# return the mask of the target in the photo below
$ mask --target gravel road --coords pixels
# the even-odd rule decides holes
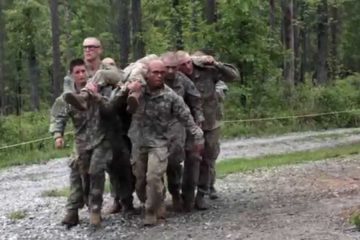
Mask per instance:
[[[64,215],[65,197],[44,197],[44,191],[62,189],[68,185],[67,159],[56,159],[41,165],[21,166],[0,170],[0,239],[152,239],[198,239],[202,240],[217,239],[340,239],[360,239],[360,232],[356,231],[347,221],[347,216],[360,205],[359,154],[341,159],[329,159],[313,163],[259,170],[253,172],[233,174],[217,181],[217,187],[221,195],[220,199],[211,202],[212,206],[211,210],[186,214],[177,214],[170,212],[166,223],[152,228],[142,228],[140,216],[126,216],[120,215],[104,216],[103,228],[95,233],[89,231],[87,210],[83,209],[80,214],[83,222],[78,226],[66,231],[59,223]],[[298,133],[262,138],[239,139],[223,142],[221,159],[236,157],[252,157],[263,155],[314,149],[359,141],[360,129],[340,129],[331,131]],[[24,215],[22,219],[13,219],[17,212]],[[105,195],[105,205],[110,202],[109,196]]]

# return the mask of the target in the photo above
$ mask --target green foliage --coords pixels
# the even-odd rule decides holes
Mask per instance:
[[[357,212],[353,213],[350,217],[350,223],[354,225],[355,225],[355,226],[359,232],[360,230],[360,214],[358,210]]]
[[[27,215],[25,210],[17,210],[19,211],[14,211],[8,214],[8,217],[9,219],[14,221],[24,219]]]
[[[57,189],[47,190],[43,192],[42,192],[41,196],[46,197],[56,197],[54,198],[61,197],[65,197],[69,196],[70,192],[70,189],[69,188],[65,188],[63,189]]]

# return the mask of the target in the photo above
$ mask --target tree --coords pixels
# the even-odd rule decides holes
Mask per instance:
[[[180,50],[184,49],[183,32],[182,20],[180,10],[180,4],[179,0],[172,0],[172,26],[173,24],[172,31],[172,43],[175,43],[174,46],[176,50]]]
[[[4,52],[5,48],[4,49],[5,37],[5,26],[3,18],[4,4],[4,0],[0,0],[0,115],[3,115],[5,112],[5,108],[6,104],[5,99],[6,99],[5,92],[5,85],[4,66],[5,56]]]
[[[317,53],[318,59],[317,57],[316,78],[316,83],[319,84],[324,84],[328,82],[328,68],[327,64],[328,50],[328,7],[327,0],[321,0],[318,5],[317,10],[318,24],[317,22],[318,27],[317,36]]]
[[[132,0],[132,36],[133,56],[134,60],[136,60],[142,58],[145,54],[145,45],[143,40],[142,25],[141,0]]]
[[[286,88],[288,92],[287,95],[291,94],[291,91],[294,84],[295,72],[295,65],[294,36],[293,13],[293,0],[282,0],[283,22],[283,38],[286,54],[284,61],[284,67],[283,71],[285,82]]]
[[[120,0],[119,3],[119,13],[118,24],[120,48],[120,65],[123,69],[128,63],[129,56],[130,42],[130,33],[129,12],[129,4],[130,4],[129,0]]]
[[[62,79],[61,72],[60,48],[60,29],[59,25],[58,6],[58,0],[50,0],[51,23],[52,37],[52,42],[53,62],[52,66],[53,72],[53,85],[52,83],[53,91],[53,101],[60,95],[61,91],[61,77]]]
[[[216,0],[207,0],[205,6],[205,12],[206,22],[209,24],[215,23],[217,18],[216,11]]]
[[[269,16],[269,21],[272,31],[275,31],[275,0],[269,0],[269,9],[270,7]]]

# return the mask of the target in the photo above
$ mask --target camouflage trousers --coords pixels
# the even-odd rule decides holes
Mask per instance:
[[[136,178],[136,183],[135,185],[136,193],[140,201],[145,204],[145,209],[151,211],[156,212],[163,203],[165,195],[164,194],[164,187],[163,178],[167,168],[168,147],[140,147],[133,150],[133,156],[133,171]]]
[[[117,139],[113,139],[112,144],[113,153],[113,157],[111,162],[108,168],[110,183],[111,195],[114,199],[122,202],[123,203],[130,203],[134,200],[132,195],[135,189],[135,178],[132,172],[132,168],[130,160],[131,156],[131,143],[129,138],[125,135],[120,135]]]
[[[169,132],[172,134],[169,138],[169,151],[168,164],[166,173],[167,175],[168,189],[171,195],[176,195],[180,193],[181,184],[182,176],[182,167],[181,163],[185,160],[185,135],[186,137],[185,129],[180,122],[175,122],[170,128]]]
[[[112,66],[109,66],[105,69],[100,69],[97,71],[96,72],[93,77],[89,79],[89,82],[91,82],[95,83],[100,86],[115,85],[120,82],[121,82],[123,77],[121,73],[116,67]]]
[[[213,175],[215,178],[215,162],[219,154],[220,150],[219,140],[220,134],[220,127],[212,130],[204,130],[204,153],[202,157],[197,154],[192,152],[190,147],[193,139],[187,139],[186,156],[184,164],[184,169],[182,185],[182,193],[185,199],[187,199],[192,202],[194,198],[194,193],[197,186],[198,191],[207,194],[209,191],[209,187],[211,180],[211,171],[213,171]]]

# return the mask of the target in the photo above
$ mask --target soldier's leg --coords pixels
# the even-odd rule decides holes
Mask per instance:
[[[155,225],[157,221],[157,218],[165,218],[164,205],[164,199],[163,188],[164,190],[163,178],[167,168],[167,163],[168,151],[167,147],[163,147],[159,148],[150,148],[148,155],[148,160],[146,178],[146,193],[145,212],[145,216],[144,225]]]
[[[210,199],[217,199],[218,197],[215,187],[214,187],[216,179],[216,161],[220,152],[220,136],[221,130],[222,129],[218,128],[213,130],[208,134],[208,138],[209,146],[210,151],[205,154],[205,157],[209,159],[210,167],[210,174],[209,195]]]
[[[135,190],[138,197],[141,203],[144,204],[146,200],[146,175],[147,167],[148,155],[147,150],[143,148],[133,147],[132,152],[132,161],[133,165],[132,166],[133,173],[136,179],[135,186]]]
[[[106,69],[102,69],[98,70],[95,74],[88,82],[94,83],[100,87],[101,86],[115,85],[122,80],[123,77],[121,73],[116,67],[113,66]],[[91,92],[90,92],[85,88],[84,87],[79,94],[77,94],[73,92],[66,92],[63,96],[64,100],[79,110],[86,110],[88,107],[89,103],[89,99],[91,96]]]
[[[105,140],[100,144],[93,150],[90,162],[89,174],[90,178],[90,195],[89,199],[90,215],[90,224],[96,227],[99,227],[101,223],[101,211],[103,199],[103,195],[105,182],[105,171],[107,164],[111,161],[112,155],[112,151],[111,146],[109,142]]]
[[[197,153],[192,152],[193,140],[189,135],[187,135],[186,144],[184,168],[182,179],[182,191],[183,207],[184,211],[188,212],[192,210],[194,204],[195,196],[195,190],[198,184],[200,163],[202,157]]]
[[[182,208],[180,192],[181,185],[182,171],[182,167],[181,163],[184,161],[185,157],[185,130],[180,123],[175,123],[176,126],[170,130],[174,135],[170,137],[169,152],[167,174],[168,189],[172,197],[173,207],[175,211],[181,211]]]

